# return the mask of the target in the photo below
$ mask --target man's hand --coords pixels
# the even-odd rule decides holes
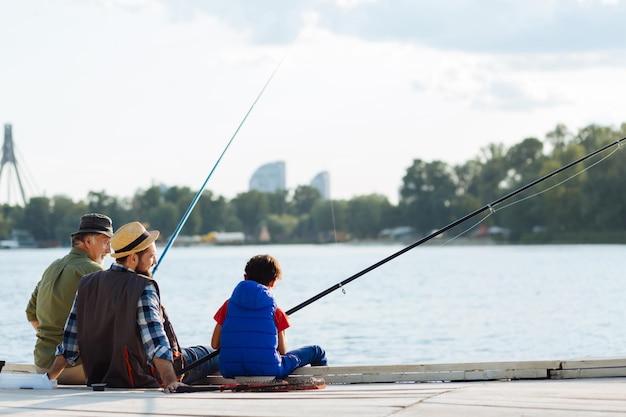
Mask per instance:
[[[172,362],[168,360],[158,358],[154,358],[153,361],[156,367],[161,378],[161,381],[164,386],[163,391],[166,393],[175,393],[178,386],[183,386],[187,385],[178,380],[175,373]]]
[[[166,385],[163,389],[164,393],[173,393],[177,392],[177,388],[180,386],[188,386],[182,382],[176,381]]]
[[[57,355],[51,367],[48,371],[47,374],[48,379],[53,380],[58,378],[58,377],[64,369],[68,362],[63,355]]]

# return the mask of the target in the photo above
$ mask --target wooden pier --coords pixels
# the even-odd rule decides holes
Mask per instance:
[[[378,366],[322,367],[300,369],[295,374],[322,376],[328,384],[326,388],[316,390],[261,393],[220,391],[166,394],[157,389],[108,389],[99,393],[88,387],[64,386],[48,390],[16,389],[0,389],[0,415],[41,416],[244,416],[319,416],[328,417],[353,415],[366,416],[506,416],[534,416],[585,417],[626,415],[626,357],[579,360]],[[32,372],[29,366],[8,364],[2,372]],[[207,379],[206,384],[233,383],[215,375]]]

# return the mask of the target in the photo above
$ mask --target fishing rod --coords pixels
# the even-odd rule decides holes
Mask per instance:
[[[201,187],[196,194],[183,216],[169,240],[152,272],[153,276],[155,274],[162,262],[165,256],[180,232],[187,220],[205,188],[209,180],[238,133],[256,104],[264,92],[283,62],[289,51],[283,56],[269,77],[236,129],[210,171]]]
[[[626,140],[626,136],[582,157],[552,172],[521,187],[459,219],[404,248],[342,281],[317,294],[287,311],[286,314],[290,315],[296,312],[362,276],[388,262],[456,226],[474,217],[487,210],[494,211],[494,206],[501,203],[546,180],[614,146],[621,147],[621,143]],[[192,363],[181,371],[180,374],[190,370],[218,355],[219,348],[210,354]]]

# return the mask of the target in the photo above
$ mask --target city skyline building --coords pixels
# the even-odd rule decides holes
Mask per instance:
[[[285,161],[277,161],[275,162],[267,163],[261,166],[254,172],[249,181],[249,190],[255,190],[263,192],[273,193],[277,191],[286,189],[286,182]]]
[[[322,171],[317,174],[310,182],[310,186],[318,190],[323,198],[327,200],[330,199],[330,176],[328,171]]]
[[[262,165],[254,171],[249,181],[249,191],[256,190],[256,191],[272,193],[281,190],[286,190],[286,164],[283,160],[267,163]],[[330,176],[328,171],[321,171],[310,181],[309,186],[318,190],[323,199],[330,199]]]

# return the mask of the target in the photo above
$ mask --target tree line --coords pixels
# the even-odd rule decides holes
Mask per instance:
[[[415,159],[401,180],[399,202],[395,206],[383,195],[375,194],[356,196],[348,200],[326,200],[315,188],[304,185],[288,190],[266,193],[253,190],[240,193],[230,200],[205,189],[181,231],[180,235],[206,235],[212,232],[244,232],[249,242],[258,241],[261,231],[266,229],[272,243],[325,242],[380,239],[382,231],[401,227],[412,232],[410,238],[419,238],[440,229],[535,180],[608,144],[626,136],[626,123],[617,128],[590,125],[573,134],[563,125],[558,125],[542,139],[526,138],[508,148],[500,143],[492,143],[482,149],[478,155],[462,164],[452,165],[440,160],[427,161]],[[474,236],[497,225],[497,238],[515,243],[564,242],[626,242],[626,157],[623,149],[616,146],[527,190],[486,215],[447,231],[448,236]],[[117,226],[136,219],[161,232],[164,239],[172,235],[197,192],[187,187],[152,186],[129,197],[118,197],[95,191],[89,192],[86,199],[75,202],[65,195],[31,197],[25,206],[0,205],[0,239],[7,239],[13,230],[25,230],[35,241],[69,243],[69,234],[76,229],[80,216],[91,211],[109,215]],[[481,228],[471,228],[481,219]],[[615,148],[617,153],[603,160]]]

